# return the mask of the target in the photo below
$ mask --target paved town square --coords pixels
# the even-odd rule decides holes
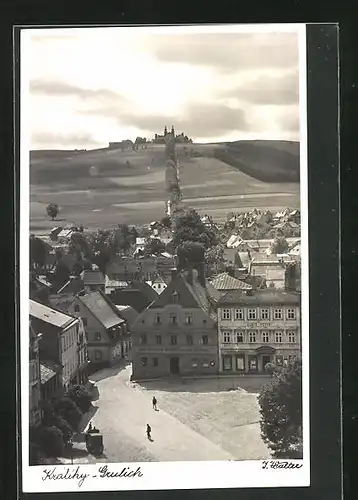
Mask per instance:
[[[99,400],[93,403],[96,411],[91,419],[92,425],[98,428],[103,435],[104,453],[102,457],[96,458],[86,453],[84,444],[74,443],[73,463],[149,461],[166,461],[263,459],[269,457],[269,453],[260,436],[258,407],[255,394],[240,389],[216,391],[216,380],[192,381],[188,380],[185,385],[181,382],[159,381],[148,382],[142,385],[130,382],[131,365],[124,368],[114,368],[102,370],[91,378],[98,383]],[[148,422],[152,429],[152,441],[147,440],[146,427]],[[153,410],[152,403],[153,394],[158,402],[158,411]],[[233,386],[231,382],[226,381],[227,387]],[[69,462],[71,458],[65,458],[62,462]]]

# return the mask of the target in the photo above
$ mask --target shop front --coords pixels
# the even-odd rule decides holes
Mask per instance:
[[[266,372],[265,366],[270,363],[275,363],[275,355],[276,351],[274,348],[267,346],[262,346],[255,350],[228,352],[222,353],[221,365],[221,371],[225,373],[262,373]]]

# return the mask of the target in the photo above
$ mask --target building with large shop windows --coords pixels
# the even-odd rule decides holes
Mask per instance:
[[[300,355],[301,341],[300,297],[300,293],[266,289],[246,292],[238,291],[227,292],[218,302],[219,367],[220,372],[229,373],[251,373],[264,372],[267,364],[286,365],[291,359]]]
[[[132,379],[135,380],[171,376],[190,375],[212,375],[218,373],[218,355],[216,307],[217,293],[210,284],[206,283],[203,270],[198,273],[195,269],[182,274],[173,268],[172,278],[166,289],[137,318],[132,328]]]

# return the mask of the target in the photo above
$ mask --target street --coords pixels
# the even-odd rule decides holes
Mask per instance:
[[[163,381],[149,382],[141,385],[130,382],[131,366],[106,369],[93,375],[91,379],[97,382],[99,393],[99,399],[93,403],[95,413],[90,418],[92,425],[98,428],[103,435],[104,449],[103,457],[95,458],[85,452],[84,444],[75,444],[73,463],[112,462],[163,461],[247,460],[269,458],[269,453],[260,436],[259,421],[259,413],[255,395],[241,390],[211,391],[212,380],[198,381],[187,386],[169,384]],[[152,441],[147,440],[146,429],[148,423],[152,429]],[[158,411],[153,410],[152,403],[153,394],[158,399]]]

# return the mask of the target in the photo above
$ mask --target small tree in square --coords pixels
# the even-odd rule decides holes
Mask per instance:
[[[80,423],[82,417],[82,413],[76,404],[72,399],[66,396],[58,400],[54,404],[54,408],[57,413],[65,420],[66,420],[73,430],[76,431]]]
[[[68,397],[76,404],[82,413],[88,412],[91,407],[91,403],[92,397],[88,390],[82,385],[76,385],[69,389],[68,393]]]
[[[278,367],[272,370],[272,376],[269,384],[265,385],[261,391],[258,399],[262,419],[260,423],[261,429],[261,436],[275,458],[302,458],[302,368],[301,359],[295,359],[286,367]]]

